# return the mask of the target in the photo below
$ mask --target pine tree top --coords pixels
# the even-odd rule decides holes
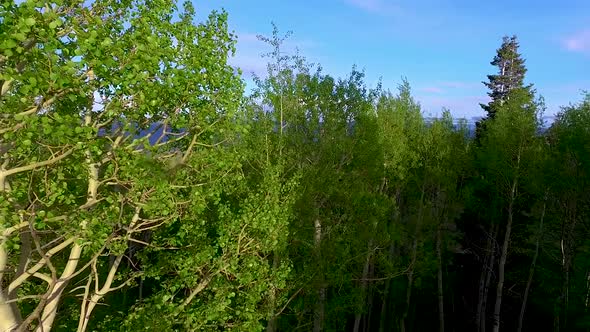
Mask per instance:
[[[488,105],[482,104],[482,108],[488,113],[488,117],[493,117],[495,113],[495,109],[494,105],[503,104],[510,91],[520,88],[530,89],[533,86],[524,86],[524,78],[527,71],[524,60],[518,51],[519,43],[516,36],[509,37],[504,35],[502,45],[497,50],[496,55],[490,63],[498,68],[498,73],[494,75],[487,75],[488,82],[483,82],[489,90],[488,94],[492,100]]]

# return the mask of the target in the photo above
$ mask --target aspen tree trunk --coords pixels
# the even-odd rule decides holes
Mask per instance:
[[[389,294],[389,282],[385,282],[385,288],[383,293],[383,297],[381,305],[381,310],[380,315],[378,332],[384,332],[385,330],[387,307],[387,301]]]
[[[412,290],[415,265],[417,258],[418,243],[418,239],[422,221],[425,190],[425,186],[423,183],[421,194],[418,213],[418,216],[416,224],[414,237],[412,245],[411,261],[411,265],[408,274],[408,282],[406,296],[406,304],[404,312],[401,321],[401,331],[404,332],[406,331],[406,320],[409,313],[410,306],[411,302],[411,296]]]
[[[562,301],[560,311],[560,326],[567,330],[567,315],[569,303],[569,291],[570,273],[571,263],[570,258],[568,252],[570,247],[565,243],[564,248],[565,255],[564,253],[563,273],[564,273],[561,299]]]
[[[520,312],[517,332],[522,332],[523,321],[527,303],[528,297],[532,282],[536,264],[537,259],[538,259],[540,243],[542,236],[544,219],[546,208],[546,200],[547,194],[546,194],[539,225],[539,232],[537,236],[536,242],[535,251],[531,265],[528,278],[527,283],[524,294],[523,301]]]
[[[323,277],[321,277],[320,282],[320,286],[317,292],[318,298],[315,308],[314,317],[314,321],[313,332],[320,332],[323,330],[323,326],[325,317],[325,309],[326,291],[324,283]],[[318,217],[314,223],[315,230],[314,243],[316,250],[317,254],[319,255],[321,248],[320,249],[322,238],[322,226],[321,222]]]
[[[389,301],[389,294],[391,286],[392,280],[387,280],[386,285],[385,292],[384,292],[382,304],[380,321],[379,332],[385,332],[387,326],[395,326],[397,318],[394,308],[390,311],[388,307]],[[392,222],[398,222],[402,219],[400,218],[401,192],[401,188],[397,187],[395,193],[393,197],[395,202],[395,208],[392,213],[392,217],[391,218]],[[396,255],[396,243],[393,241],[391,241],[389,249],[389,260],[393,265]],[[386,312],[390,312],[389,316]]]
[[[585,306],[584,310],[585,314],[588,314],[588,309],[590,298],[590,272],[587,271],[586,274],[587,281],[586,288],[587,288],[585,302]],[[589,327],[585,330],[588,332],[590,332],[590,327]]]
[[[487,311],[488,295],[496,257],[496,241],[499,229],[499,225],[495,224],[491,227],[489,235],[486,260],[482,269],[482,275],[480,281],[480,295],[478,305],[478,331],[485,332],[487,325],[487,317],[486,315]]]
[[[11,331],[17,327],[22,322],[22,318],[16,302],[6,303],[9,301],[13,300],[2,286],[4,282],[3,278],[5,269],[8,262],[8,250],[6,247],[6,243],[9,237],[14,233],[20,231],[20,228],[24,228],[24,226],[19,228],[13,227],[1,230],[0,245],[0,332]],[[0,166],[0,192],[10,191],[10,185],[5,174],[4,173],[7,161]],[[3,156],[8,161],[8,155]]]
[[[367,253],[361,279],[361,294],[363,307],[366,299],[366,291],[368,282],[369,266],[371,257],[373,240],[371,239],[368,244]],[[362,316],[361,312],[355,314],[355,318],[353,332],[359,332],[360,325]]]
[[[391,280],[388,280],[385,284],[385,288],[384,290],[380,316],[379,332],[384,332],[387,322],[388,315],[387,314],[389,294],[389,287],[390,289]],[[395,251],[395,244],[391,243],[389,250],[389,257],[390,261],[393,261],[393,259]]]
[[[91,315],[96,306],[105,295],[113,290],[111,287],[115,279],[116,274],[121,263],[125,255],[117,255],[113,264],[110,268],[106,279],[103,285],[100,289],[96,289],[94,294],[92,294],[89,298],[86,293],[82,302],[78,328],[78,332],[86,331]],[[140,214],[141,208],[136,207],[136,209],[129,226],[130,229],[134,229],[140,218]],[[98,285],[98,280],[95,280],[96,285]]]
[[[8,259],[8,251],[5,246],[6,240],[13,232],[19,231],[19,228],[10,228],[2,230],[2,236],[0,246],[0,332],[8,331],[12,331],[18,327],[22,323],[22,318],[16,302],[6,303],[9,301],[14,300],[7,294],[7,290],[3,289],[2,284],[4,271],[5,271]]]
[[[439,225],[437,230],[436,243],[436,247],[438,267],[437,279],[438,281],[438,292],[439,326],[439,332],[444,332],[445,323],[444,320],[444,297],[443,284],[442,247],[442,225]]]
[[[51,330],[56,317],[58,306],[64,291],[77,269],[84,248],[74,239],[66,265],[58,280],[52,286],[52,290],[49,295],[47,302],[41,314],[41,321],[35,331],[38,332],[47,332]],[[98,201],[99,177],[99,164],[93,162],[90,151],[86,151],[86,165],[88,173],[87,201],[86,205],[90,205],[94,204]],[[91,126],[92,119],[90,114],[85,114],[84,121],[85,126]],[[81,228],[86,228],[82,224]]]
[[[283,94],[281,89],[280,100],[280,105],[279,109],[280,113],[279,143],[279,159],[282,163],[283,159],[282,157],[283,145],[283,139],[284,119],[283,98]],[[276,301],[276,290],[277,289],[273,288],[271,294],[271,301],[272,309],[271,316],[269,320],[267,325],[266,332],[276,332],[276,323],[277,319],[275,311]],[[278,249],[273,252],[273,261],[272,270],[275,271],[278,269],[279,259]],[[267,163],[269,163],[268,156],[268,146],[267,149]],[[279,69],[280,71],[280,62],[278,62]]]
[[[518,179],[515,179],[512,185],[508,210],[508,219],[499,263],[498,276],[498,282],[496,292],[496,300],[494,310],[494,319],[493,332],[500,332],[500,323],[501,307],[505,274],[505,265],[506,263],[513,219],[514,205],[518,183]]]
[[[560,246],[562,257],[562,268],[563,278],[562,291],[556,305],[555,322],[555,330],[559,331],[560,329],[567,330],[568,324],[568,317],[567,317],[569,302],[569,292],[570,274],[572,255],[572,234],[575,230],[577,221],[576,212],[576,201],[572,201],[565,205],[565,209],[566,217],[562,225],[562,232]]]
[[[364,331],[371,331],[371,325],[373,309],[374,297],[373,291],[374,289],[373,283],[369,283],[368,288],[368,305],[367,303],[368,312],[366,316],[365,325]],[[374,278],[375,274],[374,276],[375,271],[374,270],[375,266],[373,262],[371,262],[369,266],[369,279],[370,279]]]
[[[486,280],[489,274],[489,265],[488,265],[492,258],[490,258],[494,255],[492,247],[492,235],[493,231],[490,227],[490,231],[488,234],[488,239],[486,245],[485,258],[481,268],[481,274],[479,278],[479,285],[477,301],[477,310],[475,313],[475,322],[477,325],[477,329],[479,332],[483,332],[481,325],[482,316],[486,314],[483,310],[484,302],[484,295]]]
[[[275,312],[274,307],[276,304],[276,289],[273,289],[271,293],[271,304],[273,307],[270,318],[267,325],[266,332],[275,332],[277,327],[276,325],[277,321],[276,313]],[[279,261],[278,253],[275,251],[273,255],[273,270],[277,270]]]
[[[37,327],[36,332],[46,332],[50,331],[55,320],[59,303],[61,299],[62,295],[77,267],[82,253],[82,246],[74,242],[68,258],[68,262],[59,279],[53,287],[53,290],[48,298],[48,302],[44,308],[41,317],[41,324]]]
[[[367,300],[367,296],[368,278],[370,270],[370,264],[372,256],[374,239],[373,234],[377,231],[378,222],[374,221],[372,227],[372,231],[367,248],[367,252],[365,262],[363,269],[361,280],[361,293],[362,303],[363,307]],[[361,320],[363,315],[359,312],[360,313],[355,314],[355,318],[353,330],[355,332],[359,332]],[[387,182],[385,177],[382,177],[379,189],[379,193],[381,194],[384,192]]]
[[[29,222],[21,220],[19,224],[2,230],[0,236],[0,332],[9,331],[13,331],[23,325],[29,324],[33,317],[31,316],[23,322],[21,315],[15,300],[11,296],[16,296],[16,292],[10,291],[19,287],[30,275],[24,273],[10,282],[7,289],[3,289],[2,284],[4,284],[4,275],[8,261],[8,248],[6,248],[6,244],[9,238],[23,229],[29,226]],[[43,307],[42,317],[43,321],[39,328],[45,328],[45,332],[51,328],[57,307],[57,304],[69,277],[74,271],[69,271],[72,266],[69,260],[59,281],[51,280],[47,281],[49,290],[46,297],[39,303],[38,308]],[[14,174],[31,171],[36,168],[53,164],[58,162],[70,155],[74,149],[72,149],[48,160],[35,162],[27,165],[11,169],[7,169],[9,160],[7,155],[4,155],[5,160],[0,166],[0,192],[7,192],[11,190],[11,187],[7,177]],[[69,258],[76,263],[79,258],[80,247],[74,244]],[[59,247],[61,250],[71,243],[68,239],[53,248]],[[41,267],[46,263],[42,260],[37,263]],[[97,183],[90,181],[89,186]]]
[[[485,323],[482,330],[482,317],[485,316],[484,303],[487,299],[484,295],[485,293],[486,280],[490,272],[489,269],[490,265],[489,264],[492,259],[494,252],[492,248],[492,233],[494,233],[493,228],[495,226],[492,226],[488,234],[488,238],[486,243],[486,247],[485,258],[482,267],[479,284],[478,295],[478,303],[476,313],[476,318],[477,330],[481,332],[485,331]]]
[[[564,328],[568,328],[568,317],[569,297],[569,293],[570,273],[572,266],[573,253],[572,249],[574,245],[573,240],[573,232],[575,232],[577,220],[576,214],[574,211],[573,221],[568,234],[566,250],[566,256],[565,277],[564,286],[565,300],[564,311],[563,324]]]

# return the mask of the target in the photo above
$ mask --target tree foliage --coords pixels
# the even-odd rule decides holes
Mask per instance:
[[[543,101],[525,81],[526,70],[516,37],[505,37],[492,62],[499,72],[488,76],[490,103],[483,106],[487,113],[474,136],[465,120],[453,119],[448,109],[437,119],[425,118],[406,78],[393,93],[380,85],[368,88],[363,72],[354,67],[344,78],[334,77],[299,54],[285,53],[285,36],[273,25],[272,36],[258,36],[269,48],[267,74],[254,77],[255,89],[248,95],[239,72],[227,62],[236,44],[225,12],[213,12],[198,22],[193,5],[164,0],[27,1],[0,3],[0,331],[136,331],[321,331],[530,330],[583,331],[590,327],[589,244],[590,97],[563,108],[550,128],[542,128]]]

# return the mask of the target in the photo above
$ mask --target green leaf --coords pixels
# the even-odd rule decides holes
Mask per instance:
[[[55,20],[51,22],[50,21],[49,27],[52,29],[56,29],[54,28],[61,26],[62,24],[62,22],[59,18]]]
[[[107,37],[108,38],[106,38],[101,42],[101,46],[108,46],[112,44],[112,39],[111,39]]]
[[[30,17],[26,19],[25,18],[25,23],[27,26],[31,26],[35,25],[36,21],[34,18]]]
[[[16,41],[12,39],[7,39],[4,43],[4,48],[9,49],[14,48],[18,45]]]
[[[21,42],[26,40],[26,35],[23,33],[17,33],[13,35],[13,36],[16,40],[21,41]]]

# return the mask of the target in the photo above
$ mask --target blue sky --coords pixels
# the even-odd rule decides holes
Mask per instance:
[[[238,35],[237,53],[232,62],[247,72],[264,73],[265,60],[260,58],[261,53],[268,51],[268,47],[256,39],[257,34],[270,35],[273,20],[282,32],[293,31],[286,48],[297,46],[309,61],[320,63],[326,73],[339,77],[348,74],[354,64],[365,71],[368,85],[374,86],[381,76],[385,88],[395,89],[403,77],[407,77],[426,114],[438,115],[443,106],[448,107],[455,116],[468,118],[483,115],[478,103],[487,101],[486,89],[481,82],[496,69],[489,64],[501,42],[502,36],[515,34],[519,37],[522,53],[528,69],[527,81],[534,84],[538,92],[545,97],[549,114],[557,112],[560,106],[581,100],[581,90],[590,90],[590,0],[506,0],[484,1],[462,0],[348,0],[251,1],[229,0],[206,1],[193,0],[198,12],[204,16],[213,9],[225,9],[229,14],[229,27]]]

